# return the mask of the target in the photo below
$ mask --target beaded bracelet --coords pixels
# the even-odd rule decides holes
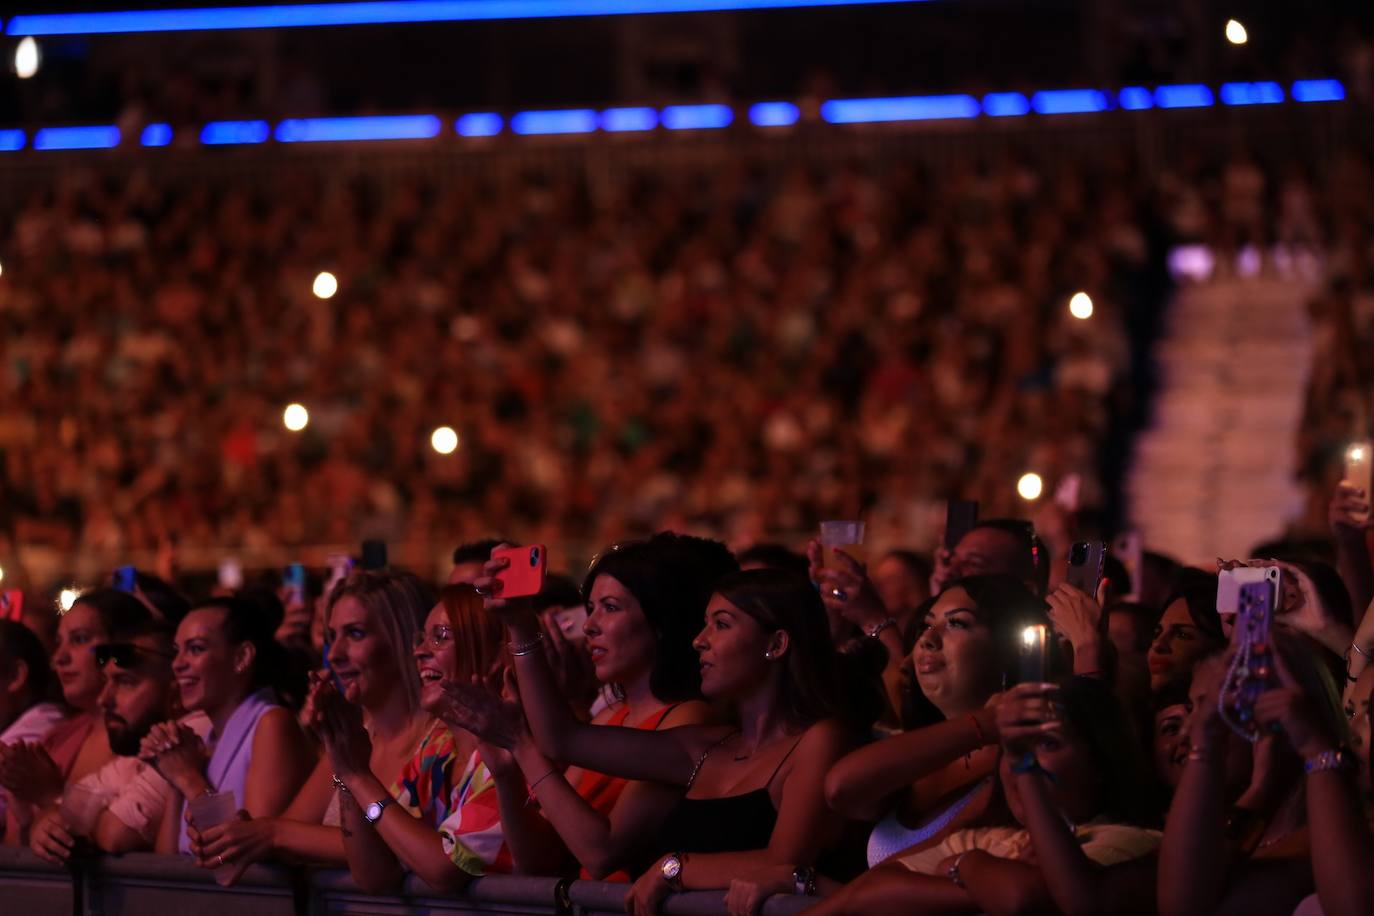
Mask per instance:
[[[1309,775],[1315,773],[1334,770],[1343,770],[1348,768],[1354,763],[1344,749],[1335,749],[1320,753],[1308,758],[1304,762],[1305,773]]]

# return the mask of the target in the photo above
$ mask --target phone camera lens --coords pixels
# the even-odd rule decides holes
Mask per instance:
[[[538,562],[539,552],[538,548],[532,548],[530,552],[530,563],[531,567],[537,566]]]

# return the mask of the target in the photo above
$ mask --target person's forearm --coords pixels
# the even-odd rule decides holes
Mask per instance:
[[[1094,632],[1091,636],[1084,636],[1073,643],[1073,674],[1078,676],[1103,677],[1109,661],[1108,650],[1098,635]]]
[[[1039,869],[1023,863],[997,857],[985,852],[976,850],[967,854],[960,862],[960,876],[977,908],[990,916],[1019,916],[1024,913],[1051,911],[1054,905]]]
[[[397,857],[376,828],[365,820],[358,800],[345,793],[340,794],[340,815],[345,854],[350,875],[359,887],[368,893],[381,893],[394,890],[404,878],[404,871]],[[388,809],[383,814],[384,820],[394,813]]]
[[[1052,802],[1044,774],[1033,770],[1014,777],[1023,804],[1025,819],[1042,877],[1058,909],[1067,916],[1078,914],[1098,914],[1105,911],[1105,901],[1101,900],[1100,885],[1101,871],[1087,858],[1077,840]]]
[[[1369,867],[1374,861],[1374,838],[1362,815],[1362,804],[1350,778],[1340,771],[1329,770],[1312,773],[1306,777],[1307,807],[1313,869],[1318,893],[1325,916],[1360,916],[1374,912],[1374,877]]]
[[[494,775],[504,841],[510,849],[516,873],[540,875],[556,874],[564,864],[566,850],[551,824],[538,814],[538,809],[530,803],[530,794],[525,780],[518,767],[514,772]]]
[[[571,854],[595,879],[600,880],[620,867],[623,850],[613,843],[612,826],[610,820],[588,804],[566,779],[532,742],[519,744],[514,751],[516,759],[530,784],[543,813]]]
[[[826,780],[826,796],[831,809],[855,819],[874,820],[883,815],[892,795],[955,760],[984,746],[992,723],[986,715],[973,714],[976,719],[965,716],[885,739],[851,752],[835,764]]]
[[[1212,913],[1221,897],[1227,865],[1223,788],[1226,741],[1225,735],[1213,735],[1196,744],[1203,759],[1189,759],[1169,809],[1160,852],[1159,883],[1159,907],[1161,916],[1183,916]]]
[[[783,857],[764,848],[739,852],[725,853],[683,853],[683,867],[681,873],[682,889],[689,891],[728,888],[734,878],[766,866],[785,864],[811,864],[807,863],[790,863]],[[653,868],[660,867],[656,862]]]
[[[370,772],[342,777],[353,796],[351,802],[346,795],[341,800],[345,843],[350,869],[356,881],[367,889],[392,887],[408,868],[436,890],[452,890],[462,886],[468,877],[444,852],[442,839],[437,831],[413,816],[398,804],[388,804],[375,825],[367,822],[362,813],[363,806],[393,797]]]
[[[265,820],[271,825],[271,857],[293,864],[303,864],[339,867],[348,865],[342,829],[338,827],[302,822],[283,817]],[[341,806],[346,802],[341,798]]]
[[[1354,625],[1358,628],[1365,612],[1374,596],[1374,567],[1371,563],[1364,529],[1348,529],[1337,526],[1336,533],[1337,563],[1339,574],[1349,593],[1354,613]]]
[[[537,618],[515,618],[507,623],[507,632],[512,644],[532,646],[532,650],[513,658],[523,706],[533,735],[541,751],[549,757],[562,760],[569,760],[568,747],[573,734],[579,730],[592,727],[577,720],[572,712],[567,699],[561,692],[541,646],[536,642],[544,635]]]
[[[177,773],[172,777],[164,776],[175,791],[179,793],[183,799],[196,799],[214,790],[202,773],[194,771],[183,773]]]

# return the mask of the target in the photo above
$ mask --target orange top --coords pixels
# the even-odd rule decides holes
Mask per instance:
[[[576,788],[579,795],[600,814],[609,817],[629,780],[593,771],[584,771]],[[656,730],[678,704],[672,704],[629,727],[645,730]],[[624,726],[629,710],[627,704],[614,713],[603,725],[608,726]],[[629,882],[632,878],[627,872],[618,871],[604,879],[613,882]],[[592,875],[585,869],[581,869],[580,876],[581,880],[590,880]]]

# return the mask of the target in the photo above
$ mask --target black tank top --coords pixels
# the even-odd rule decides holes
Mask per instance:
[[[736,852],[767,848],[778,816],[768,790],[772,782],[802,739],[798,738],[779,763],[763,787],[737,795],[714,798],[693,799],[684,797],[673,809],[660,828],[658,847],[664,851],[707,853]]]

